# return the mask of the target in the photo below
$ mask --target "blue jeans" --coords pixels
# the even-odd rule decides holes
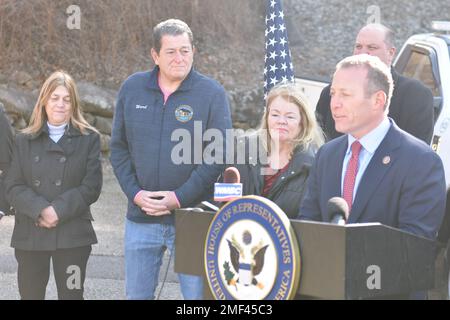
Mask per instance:
[[[139,300],[154,299],[155,290],[158,285],[158,278],[164,252],[167,248],[170,250],[173,260],[175,256],[175,250],[174,246],[175,238],[175,229],[174,225],[137,223],[126,219],[125,234],[125,269],[126,297],[130,300]],[[189,300],[199,300],[203,298],[203,279],[199,276],[184,274],[178,274],[181,289],[184,299]]]

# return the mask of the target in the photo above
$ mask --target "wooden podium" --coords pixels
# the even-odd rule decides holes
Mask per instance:
[[[291,220],[299,245],[302,262],[300,284],[296,296],[323,299],[367,299],[406,293],[418,290],[427,290],[434,286],[435,242],[379,223],[357,224],[342,226],[325,223]],[[175,214],[176,224],[176,237],[175,272],[205,276],[204,259],[204,247],[209,226],[214,216],[214,212],[200,212],[192,210],[178,209]],[[374,277],[378,277],[378,283]]]

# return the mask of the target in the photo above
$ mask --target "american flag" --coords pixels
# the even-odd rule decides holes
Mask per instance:
[[[282,0],[266,0],[266,17],[265,21],[266,25],[265,36],[265,45],[266,49],[264,75],[264,99],[266,99],[268,91],[275,85],[280,82],[294,82],[294,76],[293,65],[291,61],[291,55],[289,47],[288,38],[286,27],[284,20],[284,15],[282,5]]]

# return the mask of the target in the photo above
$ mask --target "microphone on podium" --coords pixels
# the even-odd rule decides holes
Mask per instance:
[[[230,167],[225,169],[223,176],[224,183],[234,184],[236,183],[240,183],[240,173],[238,169],[234,167]]]
[[[240,174],[238,169],[234,167],[229,167],[224,171],[223,176],[223,183],[215,183],[214,188],[214,201],[223,202],[234,200],[242,196],[242,183],[240,183]]]
[[[334,197],[330,199],[329,198],[327,205],[328,215],[330,218],[330,223],[340,225],[345,225],[346,223],[346,217],[348,217],[349,213],[349,208],[347,202],[341,197]]]

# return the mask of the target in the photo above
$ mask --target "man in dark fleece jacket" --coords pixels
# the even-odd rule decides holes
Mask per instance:
[[[167,247],[173,256],[175,233],[173,209],[192,206],[210,197],[211,188],[224,167],[224,144],[219,148],[214,148],[213,158],[206,158],[207,138],[203,138],[206,131],[221,135],[225,141],[225,130],[231,128],[230,110],[225,91],[222,86],[215,81],[195,71],[192,66],[194,51],[192,32],[188,26],[180,20],[171,19],[158,24],[153,31],[153,44],[151,54],[156,66],[152,71],[133,74],[123,83],[117,98],[111,142],[111,161],[116,176],[128,200],[128,204],[125,237],[126,293],[128,299],[153,299],[159,273],[163,253]],[[203,282],[201,277],[183,274],[179,274],[180,286],[185,299],[201,299],[203,292]]]

